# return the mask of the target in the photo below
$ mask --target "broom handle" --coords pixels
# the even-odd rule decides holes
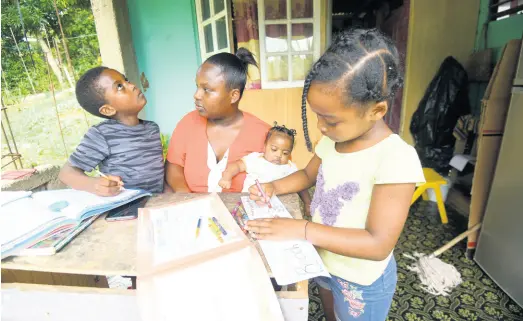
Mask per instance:
[[[432,253],[432,256],[436,257],[443,253],[444,252],[449,249],[457,243],[464,239],[466,237],[478,230],[481,226],[481,223],[476,224],[476,225],[464,232],[459,235],[443,246]]]

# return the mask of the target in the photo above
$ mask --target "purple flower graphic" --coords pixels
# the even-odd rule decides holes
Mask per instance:
[[[316,187],[313,199],[311,203],[311,213],[315,213],[318,208],[324,225],[334,226],[343,204],[340,200],[348,201],[352,200],[355,195],[359,192],[359,184],[355,182],[347,182],[327,191],[325,189],[325,184],[322,165],[320,165],[317,178]]]

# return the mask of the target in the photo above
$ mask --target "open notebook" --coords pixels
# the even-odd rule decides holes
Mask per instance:
[[[279,285],[286,285],[319,276],[331,277],[328,272],[318,253],[314,247],[310,242],[303,240],[293,240],[279,241],[259,240],[259,244],[265,255],[267,261],[276,280]],[[241,199],[245,210],[250,219],[275,218],[273,217],[289,218],[293,218],[281,201],[274,195],[270,200],[272,207],[264,206],[259,206],[247,196],[242,196]]]
[[[9,192],[2,192],[4,200],[9,198],[10,202],[3,202],[0,215],[0,239],[2,258],[16,254],[17,252],[59,232],[79,225],[84,220],[125,204],[139,198],[152,195],[150,193],[141,190],[125,189],[119,195],[112,197],[101,197],[87,192],[70,189],[65,190],[58,190],[37,192],[20,197],[20,193],[14,197],[10,197]]]
[[[138,228],[138,259],[137,263],[138,275],[137,297],[141,315],[143,321],[170,320],[259,321],[283,321],[283,315],[263,262],[255,247],[242,232],[217,194],[213,194],[162,207],[140,209]],[[219,240],[206,223],[212,217],[216,217],[225,232]],[[202,217],[199,233],[196,233],[199,217]]]

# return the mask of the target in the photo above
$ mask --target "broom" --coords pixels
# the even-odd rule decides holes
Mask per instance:
[[[460,284],[462,282],[460,274],[455,267],[442,261],[437,257],[444,252],[449,249],[469,235],[476,231],[482,226],[480,222],[468,230],[462,233],[440,248],[429,255],[424,255],[420,253],[415,253],[412,255],[404,254],[404,256],[417,262],[407,268],[410,270],[417,273],[422,285],[421,287],[427,292],[434,295],[441,295],[445,296],[449,295],[453,288]]]

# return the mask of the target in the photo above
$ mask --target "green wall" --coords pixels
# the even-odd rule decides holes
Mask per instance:
[[[197,69],[201,61],[197,39],[197,25],[195,15],[194,0],[127,0],[133,42],[135,50],[139,73],[144,72],[149,82],[149,88],[145,94],[148,101],[145,111],[147,119],[154,121],[160,126],[161,132],[170,135],[178,122],[186,113],[194,109],[193,93],[195,88],[194,80]]]
[[[521,39],[523,32],[523,14],[514,15],[504,19],[488,23],[487,36],[487,48],[492,48],[494,51],[494,62],[496,62],[500,57],[502,49],[507,42],[512,39]],[[475,50],[480,50],[485,48],[484,37],[484,28],[488,18],[488,12],[489,0],[481,0],[475,46]]]
[[[485,41],[484,32],[488,18],[488,9],[490,1],[488,0],[481,0],[478,21],[478,25],[476,34],[475,49],[477,51],[487,48],[493,48],[493,59],[492,63],[494,64],[500,59],[503,48],[508,41],[512,39],[521,39],[523,32],[523,14],[515,15],[501,20],[489,22],[487,30],[487,45],[485,48]],[[472,110],[473,114],[479,115],[481,111],[480,104],[487,85],[485,82],[480,84],[471,84],[469,88],[469,96],[471,99]]]

